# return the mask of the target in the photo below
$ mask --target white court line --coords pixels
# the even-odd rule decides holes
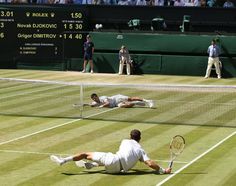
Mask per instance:
[[[15,153],[24,154],[28,154],[43,155],[49,155],[54,154],[56,153],[48,152],[40,152],[30,151],[26,151],[10,150],[0,150],[0,152],[7,153]],[[179,161],[175,161],[175,163],[180,164],[185,164],[189,162],[187,162]],[[154,161],[163,162],[169,162],[169,160],[164,160],[158,159],[160,160],[156,160]],[[63,156],[69,156],[72,154],[58,154],[56,155]]]
[[[187,164],[172,174],[165,179],[161,181],[161,182],[156,185],[156,186],[160,186],[169,180],[183,170],[188,167],[192,164],[194,163],[201,158],[216,148],[224,142],[230,138],[234,135],[236,134],[236,131],[235,131],[220,141],[209,149],[198,156]]]
[[[24,154],[28,154],[43,155],[50,155],[54,153],[46,152],[40,152],[28,151],[24,151],[10,150],[0,150],[0,152],[9,153],[15,153]],[[67,156],[70,154],[57,154],[59,155],[63,155]]]
[[[62,123],[62,124],[47,128],[33,133],[29,134],[16,138],[3,142],[0,142],[0,145],[2,145],[12,142],[25,138],[41,133],[47,131],[63,126],[76,122],[82,120],[82,118],[78,118],[80,119],[73,120],[65,123]],[[94,116],[108,112],[118,108],[120,107],[116,107],[108,110],[106,110],[102,112],[96,113],[86,117],[84,118],[89,118]]]
[[[48,88],[41,90],[32,91],[19,93],[16,94],[3,97],[0,97],[0,100],[3,99],[14,97],[22,95],[25,95],[35,93],[44,91],[53,89],[58,88],[60,88],[58,87],[51,87],[49,88]],[[66,86],[67,85],[63,86],[60,86],[61,89],[62,88]]]

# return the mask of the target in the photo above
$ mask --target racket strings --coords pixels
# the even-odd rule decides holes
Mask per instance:
[[[174,138],[170,146],[171,151],[175,154],[179,154],[183,151],[185,143],[184,142],[182,138]]]

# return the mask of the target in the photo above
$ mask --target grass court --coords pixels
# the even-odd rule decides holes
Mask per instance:
[[[92,186],[102,186],[106,185],[119,186],[133,186],[176,185],[180,186],[187,185],[195,186],[212,185],[221,185],[230,186],[235,184],[236,178],[236,144],[236,79],[205,79],[201,77],[179,76],[141,75],[121,76],[114,74],[83,74],[79,72],[67,72],[24,70],[5,70],[1,69],[0,75],[0,185],[7,186],[26,186],[30,185],[39,186],[45,185]],[[49,156],[53,154],[64,156],[71,155],[77,152],[86,151],[103,151],[116,152],[122,139],[129,137],[129,131],[135,128],[141,130],[142,134],[141,144],[151,158],[156,160],[163,167],[167,167],[169,159],[169,144],[172,137],[178,134],[182,135],[186,140],[186,146],[183,152],[175,161],[173,167],[173,173],[169,175],[158,175],[141,163],[137,164],[131,171],[125,174],[106,174],[102,167],[87,170],[76,167],[73,162],[59,166],[50,161]],[[80,84],[84,84],[83,89],[83,102],[90,102],[89,95],[94,92],[100,95],[107,95],[122,94],[130,96],[136,96],[155,100],[156,108],[152,109],[146,107],[102,109],[86,107],[82,110],[71,105],[81,102],[81,89]]]

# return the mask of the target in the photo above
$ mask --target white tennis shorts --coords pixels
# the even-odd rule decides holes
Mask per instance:
[[[120,94],[112,96],[112,98],[115,102],[116,106],[118,106],[118,104],[124,102],[128,101],[128,98],[130,97],[123,95]]]
[[[93,155],[92,160],[96,162],[105,166],[106,172],[111,173],[119,173],[121,170],[120,162],[118,156],[115,154],[108,152],[110,153],[100,152],[94,152]]]

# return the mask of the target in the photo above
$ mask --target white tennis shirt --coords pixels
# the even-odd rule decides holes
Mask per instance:
[[[116,106],[115,103],[116,105],[115,101],[116,100],[111,97],[105,96],[100,96],[99,99],[102,105],[103,104],[104,104],[108,102],[109,103],[109,107],[112,108]]]
[[[119,151],[115,154],[117,154],[120,160],[120,162],[124,171],[126,172],[127,171],[133,167],[134,167],[137,162],[139,161],[143,162],[149,160],[151,160],[150,159],[142,148],[140,144],[134,140],[130,139],[123,139],[119,148]]]

